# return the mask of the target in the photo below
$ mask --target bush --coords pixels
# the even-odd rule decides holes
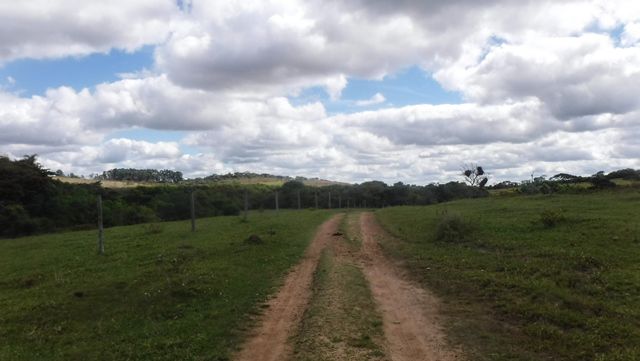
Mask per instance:
[[[164,228],[162,224],[158,223],[150,223],[146,225],[145,228],[147,234],[159,234],[163,232],[164,230]]]
[[[27,211],[21,204],[11,204],[4,206],[0,205],[0,225],[4,225],[0,230],[0,236],[16,237],[22,234],[31,234],[37,229],[37,225],[36,221],[32,219]]]
[[[595,176],[590,179],[591,183],[594,188],[599,189],[604,189],[613,188],[617,185],[615,183],[608,179],[603,176]]]
[[[547,228],[551,228],[566,220],[562,212],[557,210],[552,210],[548,209],[542,211],[540,215],[540,222]]]
[[[452,243],[470,241],[473,234],[474,228],[470,222],[462,217],[461,214],[444,212],[441,216],[437,225],[435,239],[438,241]]]
[[[519,192],[523,194],[533,195],[534,194],[551,194],[557,192],[559,188],[557,182],[550,181],[539,179],[533,182],[523,182],[518,189]]]

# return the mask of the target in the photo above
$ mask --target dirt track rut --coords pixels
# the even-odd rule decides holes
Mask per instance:
[[[383,320],[385,355],[392,361],[459,361],[464,359],[461,352],[450,347],[447,343],[442,326],[443,320],[439,312],[439,300],[428,291],[415,284],[403,275],[402,269],[385,256],[378,242],[378,237],[387,237],[372,213],[361,213],[359,223],[362,246],[360,250],[351,254],[361,267]],[[291,336],[295,335],[311,298],[313,277],[323,250],[331,244],[332,236],[338,229],[343,215],[336,215],[320,227],[301,261],[287,276],[282,287],[269,304],[259,323],[241,349],[233,359],[237,361],[282,361],[290,359],[293,351]]]
[[[267,302],[269,306],[261,318],[260,323],[250,336],[234,359],[238,361],[283,361],[290,357],[292,349],[289,339],[296,331],[311,296],[311,291],[310,287],[313,275],[322,251],[330,241],[333,233],[337,231],[342,216],[338,215],[321,225],[299,264],[295,266],[286,277],[283,285],[274,298]]]
[[[363,269],[371,288],[373,295],[381,310],[383,321],[384,332],[388,343],[388,352],[392,361],[439,361],[462,360],[460,354],[447,345],[442,327],[442,319],[439,313],[439,302],[437,298],[422,288],[414,284],[402,276],[401,270],[385,257],[376,239],[385,232],[376,221],[373,213],[362,213],[360,220],[360,227],[362,242]]]

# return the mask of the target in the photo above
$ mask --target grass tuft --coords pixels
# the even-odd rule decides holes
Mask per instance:
[[[441,214],[436,227],[435,238],[437,241],[451,243],[471,241],[473,236],[474,226],[459,213],[451,213],[447,211]]]

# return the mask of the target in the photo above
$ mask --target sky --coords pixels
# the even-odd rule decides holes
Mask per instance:
[[[78,0],[0,0],[0,154],[15,158],[34,153],[46,168],[87,175],[118,167],[174,169],[190,178],[239,171],[322,178],[348,182],[375,180],[421,184],[461,180],[461,168],[468,164],[483,165],[492,183],[562,173],[586,175],[623,168],[640,168],[640,2],[627,0],[348,0],[116,0],[101,2]]]

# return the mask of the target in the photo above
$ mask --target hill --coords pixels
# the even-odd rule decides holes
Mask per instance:
[[[348,183],[316,178],[295,177],[271,175],[267,174],[243,173],[231,173],[223,175],[215,175],[203,178],[189,179],[174,183],[150,182],[125,180],[93,179],[52,175],[52,178],[65,183],[74,184],[92,184],[98,182],[105,188],[110,188],[117,189],[122,188],[151,187],[170,184],[179,185],[191,185],[196,184],[200,185],[213,184],[263,185],[272,186],[281,186],[288,181],[296,180],[301,181],[304,185],[312,187],[323,187],[335,185],[348,185]]]

